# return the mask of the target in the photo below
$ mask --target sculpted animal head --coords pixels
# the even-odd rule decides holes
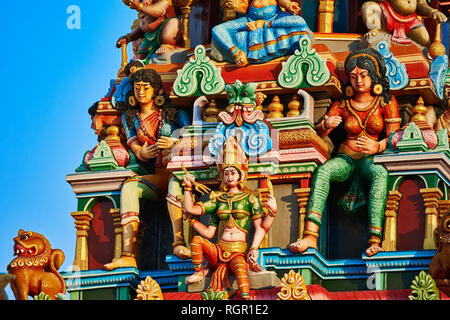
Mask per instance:
[[[43,254],[47,250],[51,251],[51,246],[48,240],[42,235],[38,233],[30,231],[25,231],[21,229],[18,233],[18,236],[14,238],[14,255],[25,257],[35,256]]]
[[[237,79],[234,85],[227,85],[225,88],[229,101],[229,105],[226,112],[219,113],[219,118],[224,124],[229,125],[234,123],[238,126],[242,126],[244,122],[252,124],[259,120],[263,122],[264,116],[261,110],[254,110],[257,104],[257,95],[255,91],[257,87],[257,83],[246,83],[244,84]]]
[[[229,101],[230,106],[233,105],[243,106],[247,106],[252,105],[254,108],[256,105],[255,99],[256,99],[255,91],[257,87],[257,83],[247,83],[243,84],[241,81],[237,80],[234,85],[227,85],[225,88]]]

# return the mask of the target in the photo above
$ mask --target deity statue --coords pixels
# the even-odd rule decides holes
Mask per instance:
[[[64,252],[58,249],[53,249],[50,243],[46,237],[36,232],[29,231],[27,232],[21,229],[18,233],[18,236],[14,238],[14,253],[17,257],[11,261],[7,268],[9,274],[14,275],[10,286],[13,292],[16,300],[28,300],[29,296],[34,297],[40,294],[47,295],[50,300],[60,300],[60,297],[65,295],[66,291],[66,285],[65,281],[58,270],[64,262],[65,258]]]
[[[147,170],[148,174],[127,179],[123,184],[121,190],[121,221],[123,228],[123,241],[122,258],[106,265],[104,269],[111,270],[121,267],[136,267],[135,252],[136,239],[140,218],[140,212],[139,199],[144,198],[159,201],[165,197],[168,189],[172,183],[165,166],[170,159],[172,148],[178,139],[172,136],[174,131],[190,124],[190,119],[184,110],[175,108],[163,91],[161,78],[157,72],[152,69],[144,68],[141,62],[135,61],[127,65],[125,72],[128,76],[131,90],[127,93],[127,102],[121,102],[120,107],[129,106],[122,114],[122,123],[127,139],[128,146],[135,155],[140,166]],[[168,203],[174,236],[174,254],[182,258],[190,257],[190,252],[184,245],[182,234],[182,215],[181,210],[171,210],[171,204]]]
[[[161,56],[183,46],[183,42],[181,22],[175,15],[173,5],[171,0],[123,0],[124,3],[132,9],[138,11],[140,24],[132,32],[119,38],[116,45],[119,49],[123,44],[133,43],[142,38],[143,40],[135,56],[138,60],[143,60],[145,64],[149,64],[154,54]]]
[[[222,9],[230,9],[235,11],[241,16],[234,20],[231,20],[218,25],[212,29],[212,47],[216,49],[219,53],[212,53],[212,57],[217,60],[224,60],[235,64],[239,67],[243,67],[250,63],[262,63],[283,56],[292,54],[295,50],[299,48],[299,40],[304,35],[311,35],[311,32],[303,18],[298,15],[300,11],[300,6],[296,2],[289,0],[226,0],[221,5]]]
[[[447,21],[446,15],[436,9],[429,6],[426,0],[415,0],[411,1],[401,0],[385,0],[381,1],[368,1],[363,4],[362,9],[362,16],[365,24],[369,31],[368,36],[375,36],[380,31],[385,31],[392,34],[391,41],[403,44],[408,44],[412,40],[424,47],[428,47],[430,41],[430,37],[426,28],[419,16],[430,17],[440,23]]]
[[[309,248],[317,248],[318,231],[321,225],[321,218],[329,192],[331,182],[344,182],[351,179],[350,189],[344,198],[339,202],[340,206],[348,212],[360,211],[367,203],[369,220],[369,247],[366,251],[366,256],[372,256],[383,250],[380,245],[383,235],[384,212],[388,193],[388,173],[385,167],[379,164],[374,164],[374,155],[381,153],[388,148],[390,135],[400,128],[401,119],[397,102],[394,96],[390,95],[389,80],[386,76],[386,69],[383,58],[376,50],[369,48],[354,51],[350,53],[345,62],[345,69],[349,82],[343,100],[333,104],[323,119],[316,127],[319,134],[324,138],[343,121],[346,133],[346,139],[340,146],[337,156],[331,159],[316,169],[311,188],[311,193],[308,204],[305,228],[303,238],[290,245],[289,249],[295,253],[305,252]],[[368,182],[370,186],[367,202],[362,200],[364,196],[363,189],[363,182]],[[386,138],[382,140],[378,139],[384,130]]]
[[[276,199],[271,194],[262,203],[259,196],[249,190],[246,184],[248,165],[248,160],[244,152],[235,139],[231,137],[225,143],[220,157],[217,163],[217,167],[221,175],[221,190],[217,192],[212,192],[208,201],[194,203],[192,189],[196,182],[194,176],[188,174],[184,176],[184,209],[193,228],[200,234],[194,237],[191,244],[192,257],[195,273],[185,279],[187,284],[195,283],[205,278],[205,270],[203,266],[203,257],[208,263],[208,267],[213,270],[210,286],[215,293],[230,290],[229,270],[235,275],[237,281],[240,294],[244,299],[250,299],[250,286],[248,276],[248,269],[258,272],[263,270],[257,261],[259,254],[259,247],[273,223],[277,210]],[[255,231],[250,249],[248,251],[247,238],[251,220],[254,223]],[[208,227],[193,217],[204,215],[211,215]],[[216,244],[209,241],[215,236],[220,224],[223,228]],[[267,216],[264,212],[263,204],[267,209]]]

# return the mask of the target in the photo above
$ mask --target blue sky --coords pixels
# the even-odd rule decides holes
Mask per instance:
[[[24,0],[20,1],[0,1],[0,28],[2,36],[0,51],[2,126],[0,145],[3,149],[0,159],[0,273],[6,273],[6,267],[13,258],[13,240],[19,229],[42,233],[49,239],[53,247],[64,251],[67,259],[60,270],[67,271],[73,262],[75,249],[75,234],[74,221],[70,214],[77,209],[76,196],[64,178],[80,165],[84,152],[96,146],[96,137],[90,127],[90,118],[87,112],[88,108],[108,91],[110,79],[115,78],[121,62],[121,51],[115,48],[116,39],[129,31],[136,14],[119,0]],[[70,5],[77,5],[81,11],[81,29],[70,30],[66,23],[70,16],[66,11]],[[8,290],[9,299],[14,298]]]

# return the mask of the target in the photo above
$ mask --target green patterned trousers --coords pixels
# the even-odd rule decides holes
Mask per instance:
[[[306,220],[314,223],[319,226],[321,225],[321,217],[329,194],[331,182],[344,182],[351,178],[352,180],[352,186],[349,192],[344,198],[349,199],[355,202],[357,193],[362,194],[362,184],[363,180],[369,182],[370,188],[367,202],[368,206],[369,224],[369,234],[381,240],[384,237],[382,232],[384,220],[384,215],[388,192],[388,171],[382,164],[374,164],[373,160],[374,156],[367,156],[359,160],[354,160],[344,154],[338,154],[335,158],[331,159],[321,166],[316,169],[311,188],[311,192],[308,204]]]

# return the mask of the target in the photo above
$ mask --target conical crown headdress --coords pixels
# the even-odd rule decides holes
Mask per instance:
[[[248,160],[243,149],[239,144],[234,137],[229,137],[225,142],[221,153],[218,159],[217,164],[219,170],[222,174],[225,168],[230,167],[234,167],[241,172],[243,176],[247,174],[248,166]]]

